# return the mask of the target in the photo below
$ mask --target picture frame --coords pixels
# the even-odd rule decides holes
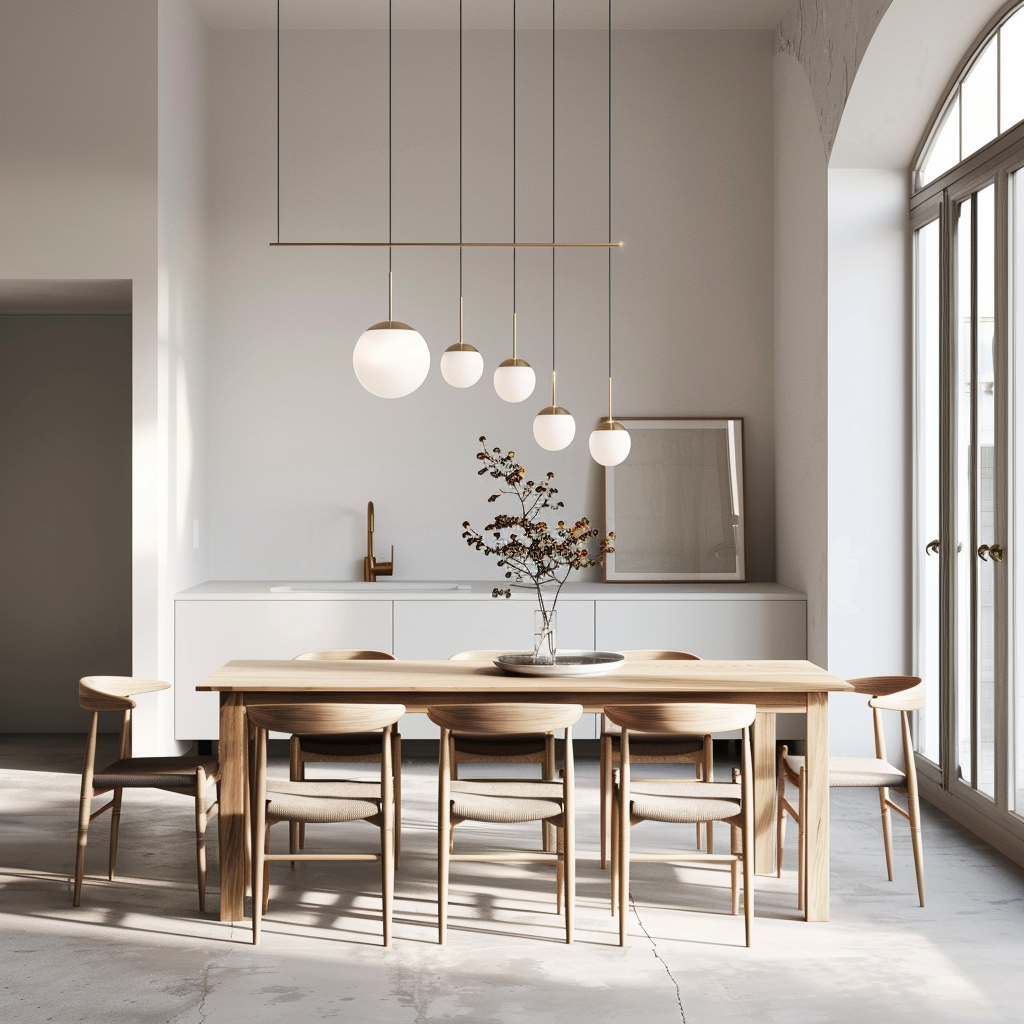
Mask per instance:
[[[743,582],[746,577],[743,446],[743,420],[739,417],[721,418],[620,418],[632,439],[630,455],[621,465],[605,468],[605,530],[614,533],[614,552],[605,557],[604,576],[605,582]]]

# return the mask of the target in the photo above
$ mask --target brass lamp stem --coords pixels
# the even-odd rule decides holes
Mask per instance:
[[[389,313],[388,318],[389,322],[393,320],[393,275],[391,270],[389,268]]]
[[[464,347],[463,334],[463,307],[464,301],[462,296],[460,294],[460,322],[459,345],[460,349]]]
[[[557,407],[556,396],[556,373],[553,368],[552,375],[552,407]]]
[[[517,314],[513,311],[513,348],[512,357],[514,361],[517,357]]]
[[[612,413],[612,378],[609,374],[608,383],[608,418],[610,422],[613,418]]]

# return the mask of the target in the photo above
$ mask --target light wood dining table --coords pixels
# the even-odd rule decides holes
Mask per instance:
[[[244,814],[247,755],[246,705],[321,701],[363,703],[403,703],[410,712],[423,712],[428,705],[496,701],[534,701],[581,704],[588,712],[599,712],[608,704],[696,701],[754,703],[757,709],[754,732],[755,860],[760,874],[774,871],[775,715],[781,712],[806,714],[807,734],[807,876],[806,921],[828,921],[829,902],[828,693],[853,691],[847,682],[806,661],[631,661],[612,673],[596,677],[547,677],[512,676],[483,661],[230,661],[195,688],[220,693],[219,751],[221,778],[218,822],[220,858],[220,920],[243,920],[246,888]]]

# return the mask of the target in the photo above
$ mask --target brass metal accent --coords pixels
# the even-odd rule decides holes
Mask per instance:
[[[570,415],[567,409],[556,405],[552,405],[541,410],[537,415]]]
[[[983,544],[978,547],[977,552],[979,558],[984,561],[988,561],[988,552],[991,550],[988,544]]]
[[[511,358],[503,361],[499,364],[499,368],[508,367],[524,367],[528,368],[530,364],[524,360],[517,358]]]
[[[393,576],[394,554],[393,544],[391,550],[391,560],[384,562],[377,562],[373,552],[373,536],[375,525],[375,518],[373,501],[367,503],[367,553],[363,561],[363,582],[376,582],[378,576]]]
[[[998,544],[994,544],[989,547],[989,552],[993,561],[997,563],[1002,562],[1005,554],[1003,547]]]
[[[451,345],[444,351],[448,352],[477,352],[478,350],[472,345],[459,342]]]
[[[531,247],[544,248],[579,247],[602,248],[624,248],[624,242],[472,242],[335,242],[328,241],[320,242],[295,241],[291,242],[275,241],[268,244],[273,247],[366,247],[389,248],[416,247],[454,247],[461,248],[484,247],[506,247],[510,248]]]
[[[366,330],[414,330],[411,326],[401,322],[390,320],[375,323]]]
[[[624,431],[625,427],[620,423],[610,417],[601,419],[594,429],[597,430],[620,430]]]
[[[940,542],[938,539],[936,539],[929,542],[926,546],[926,555],[939,554]]]

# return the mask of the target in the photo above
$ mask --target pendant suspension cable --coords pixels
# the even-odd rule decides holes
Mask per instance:
[[[517,0],[513,0],[512,11],[513,26],[512,33],[512,204],[513,237],[512,256],[512,300],[514,324],[517,307],[517,250],[515,244],[517,240]],[[513,345],[513,358],[515,358],[515,339]]]
[[[277,56],[276,77],[277,81],[276,114],[276,189],[277,211],[276,215],[277,225],[277,241],[280,245],[280,154],[281,150],[280,141],[280,116],[281,98],[280,77],[281,55],[281,32],[280,23],[281,7],[280,0],[277,0],[276,11],[276,44]]]
[[[459,244],[459,276],[460,310],[459,342],[460,348],[464,345],[463,320],[463,231],[463,87],[464,70],[463,43],[464,30],[463,21],[463,0],[460,0],[459,5]]]
[[[393,251],[391,247],[393,236],[392,228],[393,212],[393,64],[393,0],[389,0],[388,13],[388,113],[389,117],[388,134],[389,157],[388,164],[388,233],[389,255],[389,306],[390,304],[390,276],[393,265]],[[389,310],[389,320],[392,318]]]
[[[608,90],[608,184],[607,189],[608,211],[608,239],[611,243],[612,233],[612,0],[608,0],[608,30],[607,34],[608,64],[607,82]],[[611,247],[608,252],[608,420],[612,420],[612,270]]]
[[[552,323],[551,327],[552,349],[552,405],[555,405],[554,396],[556,360],[556,254],[555,250],[556,228],[556,82],[555,74],[556,66],[555,58],[556,52],[556,13],[555,8],[556,0],[552,0],[551,13],[552,48],[551,52],[552,64],[551,80],[552,116]]]

